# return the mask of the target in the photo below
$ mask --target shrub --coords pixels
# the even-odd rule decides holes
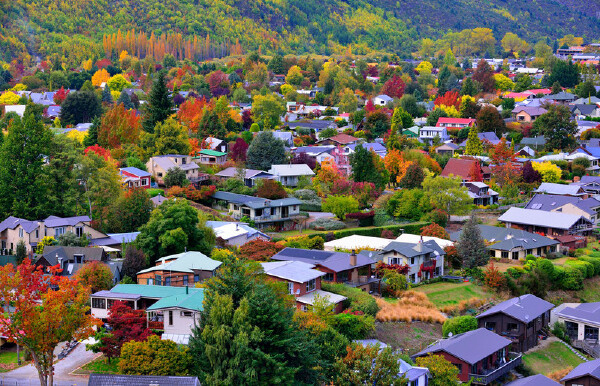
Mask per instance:
[[[363,291],[357,288],[349,287],[343,284],[333,283],[322,283],[322,290],[332,292],[346,297],[347,299],[345,306],[355,311],[360,311],[367,315],[375,316],[379,310],[379,307],[374,297]]]
[[[455,335],[477,329],[478,324],[477,320],[474,316],[468,315],[463,316],[458,316],[453,318],[447,319],[444,323],[442,328],[443,336],[446,337],[451,333]]]
[[[583,287],[583,280],[584,276],[582,272],[578,269],[571,266],[566,266],[562,269],[564,269],[564,273],[560,282],[560,288],[567,290],[581,290]]]
[[[423,222],[417,222],[415,223],[408,223],[378,227],[367,228],[363,228],[347,230],[343,230],[334,232],[335,237],[337,239],[352,235],[361,235],[365,236],[380,237],[382,230],[388,230],[392,231],[396,235],[403,233],[419,234],[421,229],[425,226],[429,225],[429,223]]]
[[[350,213],[346,215],[347,220],[348,219],[357,219],[359,222],[359,226],[362,227],[366,227],[373,226],[375,213],[372,211],[369,212],[360,212]]]
[[[310,189],[300,189],[293,192],[291,196],[298,198],[302,202],[300,206],[300,210],[307,211],[314,211],[318,212],[322,211],[321,199],[316,192]]]
[[[384,273],[383,278],[388,288],[389,292],[395,296],[405,290],[409,289],[410,287],[409,283],[407,282],[406,275],[398,272],[394,270],[385,270]]]
[[[395,239],[394,233],[390,230],[384,229],[381,232],[381,237],[384,238],[391,239]]]
[[[421,219],[422,220],[434,223],[442,227],[446,227],[448,220],[448,216],[447,212],[445,212],[439,209],[435,209],[425,214]]]
[[[310,228],[317,230],[323,230],[327,231],[334,230],[339,230],[344,228],[347,226],[343,222],[333,219],[324,218],[320,218],[310,223]]]
[[[600,259],[598,258],[593,257],[589,256],[583,256],[578,259],[589,263],[594,267],[594,275],[599,275],[600,273]]]
[[[348,312],[343,312],[333,316],[332,321],[332,327],[337,331],[351,340],[359,339],[363,339],[375,329],[374,318],[373,316],[363,314],[359,312],[352,313]]]
[[[324,250],[324,240],[322,237],[318,236],[309,237],[308,235],[301,235],[299,236],[291,237],[287,239],[282,243],[285,247],[307,249],[313,249]]]
[[[435,237],[443,239],[449,239],[449,235],[448,234],[443,227],[435,223],[434,223],[422,228],[420,235],[422,236],[426,236]]]
[[[565,268],[568,267],[572,267],[580,271],[582,274],[584,278],[589,278],[593,276],[594,274],[594,267],[591,263],[581,260],[566,260],[568,261],[564,264]]]
[[[567,334],[566,327],[564,323],[559,323],[561,322],[556,321],[553,326],[552,329],[552,334],[553,334],[558,338],[562,340],[564,340],[568,342],[569,338]]]

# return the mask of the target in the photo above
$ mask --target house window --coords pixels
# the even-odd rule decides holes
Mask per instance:
[[[168,318],[169,326],[172,326],[173,324],[173,311],[168,311]]]
[[[141,181],[141,186],[147,186],[148,184],[148,179],[146,178],[142,178]]]
[[[470,370],[471,368],[471,374],[477,374],[477,364],[472,364],[474,365],[471,365]]]
[[[493,257],[495,257],[496,253],[495,254],[495,250],[490,250],[489,253],[490,251],[490,256]]]
[[[416,278],[415,274],[411,274],[409,277],[411,283],[415,283]]]
[[[533,250],[534,249],[527,249],[526,253],[527,255],[532,254]]]
[[[516,331],[518,330],[518,326],[517,323],[507,323],[507,330],[510,331]]]
[[[501,251],[501,257],[504,258],[508,258],[509,256],[509,252],[507,251]]]
[[[327,273],[325,274],[327,275],[323,276],[323,280],[326,281],[332,281],[334,280],[334,276],[333,273]]]
[[[306,284],[306,292],[310,292],[316,289],[316,279],[311,279],[313,280],[309,280]]]
[[[186,158],[182,158],[182,163],[184,166],[187,162],[187,159]]]
[[[64,227],[59,227],[55,229],[55,236],[57,237],[65,233],[65,231]]]
[[[147,281],[147,285],[153,285],[154,283],[154,279],[152,278],[148,278]]]
[[[411,257],[410,262],[411,265],[414,265],[415,263],[415,257]]]
[[[181,314],[181,316],[186,317],[192,317],[193,315],[194,314],[190,311],[182,311]]]
[[[80,264],[82,264],[84,259],[84,256],[80,254],[78,254],[74,255],[74,257],[75,263]]]
[[[166,277],[165,280],[165,286],[170,286],[171,284],[171,277]]]
[[[400,262],[400,258],[391,258],[390,260],[390,264],[399,264]]]
[[[83,235],[83,227],[77,227],[75,228],[76,232],[76,236],[78,237],[82,237]]]
[[[519,256],[519,252],[517,251],[513,252],[512,253],[512,259],[514,260],[518,260]]]
[[[161,279],[162,279],[160,275],[156,275],[155,277],[156,285],[161,285],[162,281]]]
[[[496,327],[496,322],[485,322],[485,327],[487,330],[494,331]]]
[[[539,247],[537,249],[537,254],[538,256],[542,254],[542,249],[543,248]]]
[[[164,175],[160,172],[158,172],[157,175],[158,177],[162,177]]]
[[[106,299],[100,298],[92,298],[92,308],[102,309],[106,309]]]
[[[308,310],[308,309],[307,305],[302,304],[304,305],[301,306],[301,310],[304,312],[307,312]]]
[[[194,282],[198,282],[200,281],[199,274],[194,274]]]
[[[461,374],[462,374],[462,364],[454,364],[458,369],[458,373]]]
[[[22,228],[20,228],[19,231],[19,237],[22,238],[24,237],[24,232]]]
[[[39,238],[39,229],[36,229],[36,231],[35,235],[36,239]]]
[[[288,293],[293,295],[294,293],[294,287],[293,282],[288,282]]]

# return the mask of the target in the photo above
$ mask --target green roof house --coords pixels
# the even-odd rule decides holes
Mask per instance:
[[[215,150],[207,149],[203,149],[196,153],[196,155],[192,160],[198,164],[211,165],[222,165],[226,163],[227,159],[227,153]]]

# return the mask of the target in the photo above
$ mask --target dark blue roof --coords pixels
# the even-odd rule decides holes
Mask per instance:
[[[134,175],[138,177],[149,177],[152,175],[148,172],[135,167],[123,167],[125,168],[120,168],[120,170]]]

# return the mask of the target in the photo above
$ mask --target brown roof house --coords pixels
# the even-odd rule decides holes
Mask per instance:
[[[479,162],[480,171],[484,181],[488,181],[491,177],[491,173],[489,167],[482,165],[481,161],[475,159],[469,158],[450,158],[448,162],[442,171],[440,175],[444,177],[456,176],[461,177],[463,182],[467,182],[472,181],[472,170],[476,167],[476,163]]]
[[[318,141],[318,145],[337,145],[346,146],[352,144],[357,144],[360,140],[360,139],[347,134],[342,133],[329,138]]]

